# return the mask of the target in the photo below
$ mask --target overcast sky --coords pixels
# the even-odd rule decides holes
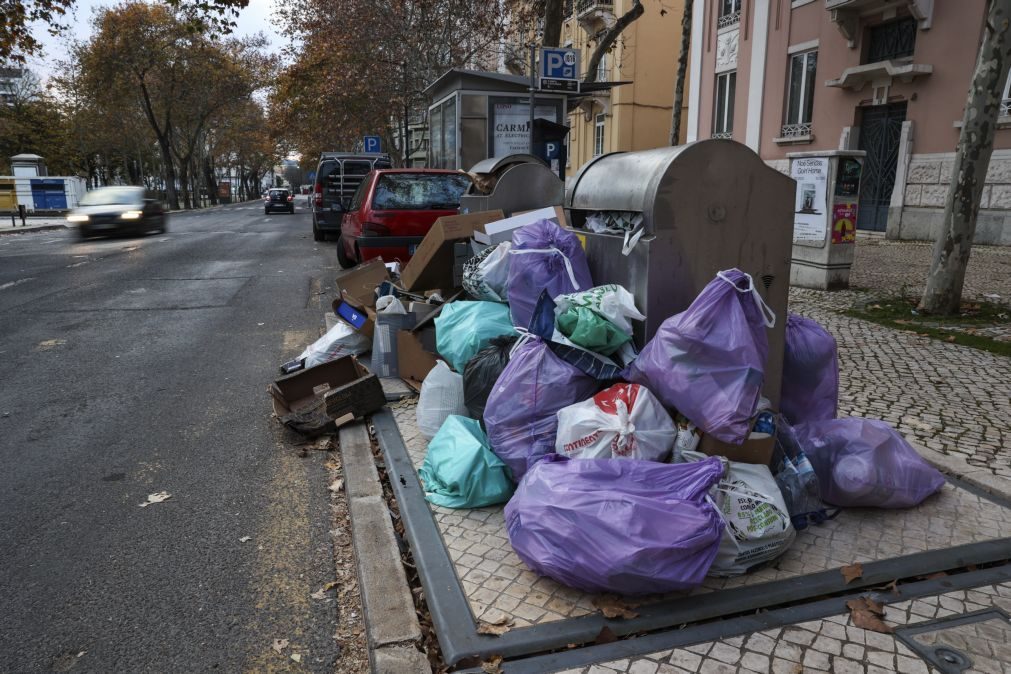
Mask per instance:
[[[91,19],[95,9],[117,4],[114,0],[77,0],[73,17],[65,23],[71,25],[66,37],[54,37],[49,34],[44,25],[35,25],[33,35],[43,43],[44,52],[40,55],[28,59],[28,66],[44,80],[54,73],[56,61],[66,58],[65,41],[70,37],[80,40],[86,40],[91,35]],[[250,0],[248,6],[240,12],[236,20],[237,25],[234,34],[242,38],[262,31],[270,41],[271,51],[280,52],[283,42],[271,20],[275,0]]]

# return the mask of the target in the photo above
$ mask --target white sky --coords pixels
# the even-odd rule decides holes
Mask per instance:
[[[66,38],[84,40],[91,36],[91,18],[95,9],[118,4],[113,0],[77,0],[73,16],[66,21],[70,26],[65,38],[51,36],[44,25],[36,24],[34,28],[34,35],[43,45],[43,54],[28,59],[28,67],[37,73],[44,81],[56,71],[56,61],[66,58],[67,53],[65,47]],[[264,33],[269,41],[269,51],[280,53],[284,40],[271,20],[275,0],[250,0],[248,6],[235,18],[236,26],[233,34],[238,37],[250,36],[258,32]]]

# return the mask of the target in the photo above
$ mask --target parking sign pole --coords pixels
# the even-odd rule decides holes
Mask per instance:
[[[528,145],[528,153],[533,154],[534,136],[534,125],[535,94],[536,84],[536,44],[532,42],[530,45],[530,85],[529,108]]]

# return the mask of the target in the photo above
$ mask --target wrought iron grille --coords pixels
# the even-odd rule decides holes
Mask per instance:
[[[711,138],[714,139],[732,139],[732,131],[727,131],[725,132],[716,132],[712,133]]]
[[[786,138],[793,138],[807,136],[811,135],[812,131],[812,123],[797,123],[795,124],[786,124],[781,127],[781,137]]]
[[[1003,117],[1011,115],[1011,98],[1006,98],[1001,101],[999,114]]]
[[[869,44],[867,54],[867,63],[873,63],[886,60],[912,56],[914,52],[917,29],[917,23],[915,19],[909,17],[872,27],[869,31]]]
[[[741,14],[740,10],[736,10],[736,11],[723,15],[718,18],[718,29],[721,29],[733,26],[739,24]]]
[[[860,186],[858,222],[862,229],[885,231],[887,222],[887,213],[896,178],[897,160],[902,123],[905,118],[906,103],[864,108],[859,137],[859,146],[866,154]]]
[[[576,11],[577,15],[581,15],[592,10],[600,9],[609,11],[613,10],[613,0],[579,0],[576,4]]]

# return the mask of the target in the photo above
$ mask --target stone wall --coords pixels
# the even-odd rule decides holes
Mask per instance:
[[[933,240],[943,218],[943,211],[954,164],[954,153],[913,155],[909,163],[901,210],[889,218],[887,237],[894,239],[917,240]],[[977,244],[1011,245],[1011,150],[995,150],[992,156],[982,194],[975,239]]]

